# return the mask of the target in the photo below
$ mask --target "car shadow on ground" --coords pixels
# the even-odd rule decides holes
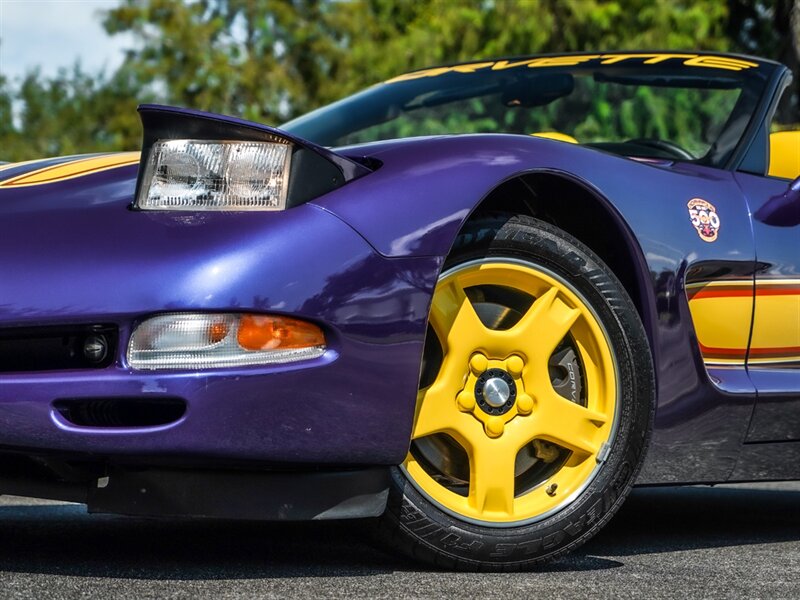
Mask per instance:
[[[624,556],[744,545],[800,541],[800,484],[777,485],[775,489],[724,486],[714,487],[657,488],[642,488],[634,490],[619,513],[599,535],[584,546],[581,552],[602,555]]]
[[[425,568],[374,548],[367,540],[362,522],[268,523],[138,519],[89,514],[79,505],[28,504],[22,499],[1,502],[0,511],[0,571],[22,573],[160,580],[164,579],[195,580],[246,579],[289,577],[369,576]],[[575,553],[546,569],[550,571],[588,571],[624,567],[626,556],[800,540],[800,486],[787,490],[727,488],[660,488],[635,490],[615,519],[595,538]]]

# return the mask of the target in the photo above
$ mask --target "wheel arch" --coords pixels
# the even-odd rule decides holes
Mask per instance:
[[[549,223],[563,230],[582,242],[601,258],[621,282],[634,304],[645,328],[654,365],[656,361],[657,312],[647,264],[638,241],[624,218],[609,199],[588,182],[565,171],[543,169],[522,173],[508,178],[489,191],[474,208],[462,226],[489,213],[524,214]],[[575,214],[582,214],[582,218],[576,219]]]

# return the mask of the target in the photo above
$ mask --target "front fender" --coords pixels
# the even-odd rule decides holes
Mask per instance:
[[[469,215],[492,190],[505,180],[535,171],[561,172],[594,188],[605,198],[614,198],[630,186],[615,186],[608,173],[619,173],[619,177],[629,181],[631,177],[646,178],[648,171],[658,171],[654,167],[575,145],[545,139],[513,135],[465,135],[403,140],[376,146],[369,155],[383,162],[382,168],[369,176],[314,201],[352,225],[383,255],[392,257],[425,255],[442,256],[447,254],[454,238]],[[609,208],[618,211],[617,202],[609,202]]]
[[[653,443],[657,450],[651,454],[640,482],[723,481],[733,469],[752,409],[753,393],[743,369],[705,369],[685,293],[686,276],[701,272],[712,278],[725,277],[726,269],[710,270],[709,265],[722,265],[741,273],[754,269],[754,247],[748,207],[730,172],[687,164],[637,161],[566,143],[532,137],[505,135],[464,135],[383,143],[368,148],[384,165],[369,176],[314,201],[352,225],[379,253],[390,257],[447,255],[460,228],[482,201],[504,181],[530,173],[554,173],[586,187],[619,224],[618,231],[596,232],[601,236],[624,235],[645,296],[642,301],[654,308],[650,334],[658,384],[658,405]],[[714,204],[722,222],[716,241],[705,241],[692,224],[687,204],[696,197]],[[540,198],[543,204],[570,203],[570,197]],[[731,326],[721,322],[711,326]]]

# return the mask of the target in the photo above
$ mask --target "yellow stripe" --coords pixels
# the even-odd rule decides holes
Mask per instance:
[[[753,348],[777,348],[800,347],[800,295],[756,296],[752,340],[751,344]]]
[[[739,359],[719,359],[721,358],[705,359],[704,357],[703,361],[704,365],[709,366],[717,366],[740,367],[745,367],[745,360]]]
[[[63,181],[112,169],[137,164],[140,158],[140,152],[125,152],[86,158],[46,167],[0,182],[0,188],[23,187],[53,183]]]
[[[579,143],[577,139],[570,135],[559,132],[552,131],[550,132],[542,132],[532,133],[529,135],[536,137],[549,139],[575,144]]]
[[[753,307],[753,298],[748,295],[738,297],[715,297],[694,299],[689,302],[690,311],[699,342],[708,348],[720,348],[743,349],[747,348],[750,331],[750,323]]]

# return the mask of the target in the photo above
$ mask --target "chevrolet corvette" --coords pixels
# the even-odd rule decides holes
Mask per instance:
[[[370,518],[377,536],[399,552],[448,569],[523,570],[563,556],[593,536],[618,510],[632,486],[800,479],[800,132],[786,66],[753,57],[695,52],[620,52],[517,57],[435,67],[403,74],[275,128],[187,108],[141,105],[141,151],[55,158],[0,165],[0,492],[86,503],[89,511],[131,515],[282,520]]]

